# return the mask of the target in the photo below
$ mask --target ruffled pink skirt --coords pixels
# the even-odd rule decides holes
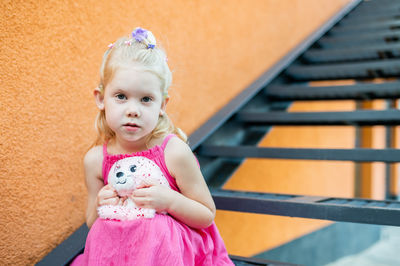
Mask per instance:
[[[168,215],[156,214],[155,218],[149,219],[144,218],[127,221],[121,221],[97,219],[89,232],[86,242],[84,253],[77,257],[71,265],[113,265],[117,266],[124,265],[180,265],[184,266],[197,265],[234,265],[229,258],[223,242],[214,223],[206,229],[193,229],[178,221]]]

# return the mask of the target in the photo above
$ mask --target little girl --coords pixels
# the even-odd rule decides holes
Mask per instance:
[[[86,216],[87,225],[90,229],[86,242],[84,253],[75,259],[71,265],[180,265],[184,266],[195,265],[234,265],[228,256],[225,246],[213,221],[215,214],[215,206],[196,159],[186,143],[186,137],[182,131],[174,127],[165,112],[167,102],[169,98],[168,91],[172,78],[165,54],[156,43],[156,39],[150,31],[137,27],[129,38],[123,37],[109,47],[104,55],[100,71],[100,85],[94,91],[95,100],[99,111],[96,122],[98,136],[95,146],[88,151],[84,159],[85,175],[88,192],[88,204]],[[149,181],[144,182],[129,196],[139,208],[153,208],[157,212],[154,218],[141,218],[123,221],[98,218],[97,208],[104,205],[123,205],[126,199],[119,197],[114,188],[108,185],[107,175],[114,163],[121,159],[134,156],[142,156],[154,161],[167,179],[171,188]]]

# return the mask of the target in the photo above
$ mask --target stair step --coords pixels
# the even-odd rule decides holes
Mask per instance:
[[[321,47],[328,48],[351,47],[360,47],[380,44],[391,43],[399,42],[400,38],[400,30],[387,30],[383,31],[370,33],[365,33],[353,34],[350,36],[324,37],[319,40],[318,43]]]
[[[201,145],[197,150],[197,154],[202,156],[234,158],[255,158],[284,159],[317,160],[343,161],[364,162],[382,162],[391,163],[400,162],[400,149],[368,149],[364,148],[346,149],[328,149],[306,148],[284,148],[268,147],[242,146],[205,145]]]
[[[345,47],[334,49],[311,49],[304,53],[303,58],[311,63],[325,63],[346,61],[367,60],[373,60],[380,59],[393,58],[400,57],[400,43],[386,43],[384,44],[367,46],[357,47]]]
[[[244,111],[239,112],[235,117],[238,120],[242,122],[269,125],[346,125],[400,125],[400,110],[394,109],[389,110],[378,111],[374,110],[361,110],[346,112],[266,112]]]
[[[86,224],[83,224],[71,235],[55,248],[40,261],[35,265],[38,266],[65,265],[69,265],[72,260],[79,254],[83,252],[85,245],[87,235],[89,230]]]
[[[379,4],[365,5],[361,5],[355,10],[350,13],[351,16],[361,16],[371,14],[381,13],[385,14],[385,13],[393,11],[397,11],[400,12],[400,3],[398,2],[387,2],[385,3],[383,2]]]
[[[400,226],[400,202],[385,200],[386,201],[352,198],[337,198],[313,196],[279,194],[239,191],[216,189],[210,191],[211,192],[217,208],[223,210],[264,214],[306,218],[328,220],[342,222],[349,222],[384,225]]]
[[[269,266],[294,266],[299,264],[294,264],[290,263],[282,262],[268,260],[257,258],[251,258],[239,256],[231,255],[229,256],[236,266],[258,265]]]
[[[392,20],[400,19],[400,12],[396,10],[392,10],[390,11],[384,13],[384,14],[380,13],[372,14],[368,14],[361,16],[348,16],[340,21],[337,25],[339,26],[352,25],[367,25],[371,23],[382,22]]]
[[[344,99],[359,100],[382,99],[391,99],[400,98],[400,82],[388,82],[384,83],[370,83],[350,85],[334,86],[322,86],[316,87],[297,85],[281,85],[269,86],[265,89],[265,93],[268,98],[273,101],[284,101],[307,100],[333,100]]]
[[[286,74],[296,80],[312,80],[335,79],[341,79],[352,78],[350,79],[365,78],[392,77],[400,75],[400,59],[388,59],[386,60],[345,63],[342,63],[313,65],[297,65],[289,67],[286,71]]]
[[[334,36],[336,37],[350,35],[350,34],[365,33],[369,32],[370,33],[383,30],[395,30],[400,28],[400,21],[392,19],[393,20],[380,21],[376,21],[372,23],[364,24],[351,25],[351,24],[341,26],[339,25],[335,27],[329,31],[329,36]]]

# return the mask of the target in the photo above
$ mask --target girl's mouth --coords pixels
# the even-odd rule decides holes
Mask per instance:
[[[139,128],[139,126],[135,124],[127,123],[129,124],[125,124],[124,127],[127,131],[137,131]]]

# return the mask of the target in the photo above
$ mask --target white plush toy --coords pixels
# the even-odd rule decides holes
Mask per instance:
[[[108,181],[116,190],[119,196],[124,197],[131,195],[134,190],[144,181],[151,179],[151,180],[159,182],[159,184],[167,187],[170,187],[168,182],[158,166],[148,158],[140,156],[135,156],[133,157],[129,157],[119,160],[113,164],[108,175]],[[97,208],[99,217],[104,219],[127,220],[131,220],[139,218],[153,218],[155,215],[155,209],[141,208],[136,206],[132,199],[128,198],[123,205],[104,205]]]

